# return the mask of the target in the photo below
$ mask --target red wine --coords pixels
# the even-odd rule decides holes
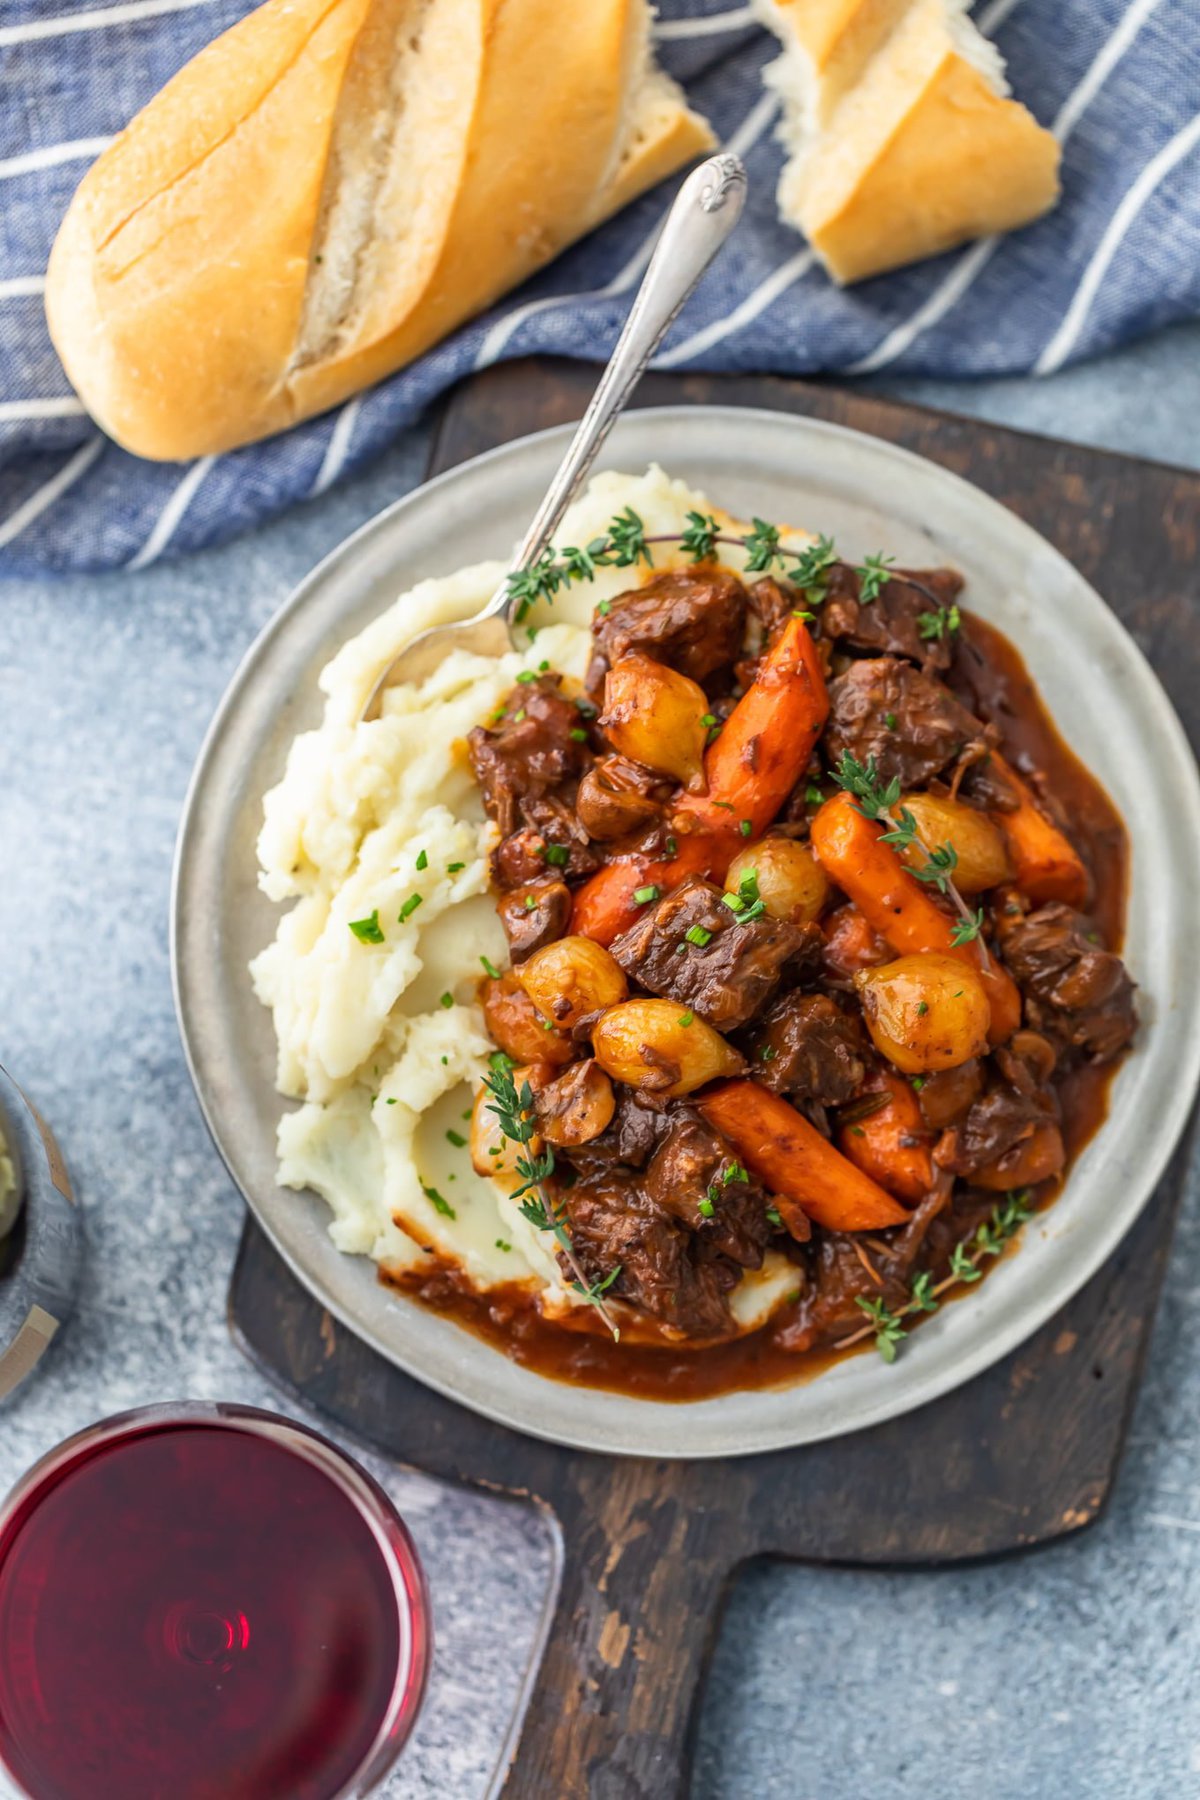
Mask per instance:
[[[28,1477],[0,1518],[0,1760],[35,1800],[324,1800],[361,1791],[391,1762],[419,1704],[429,1650],[424,1586],[406,1533],[380,1491],[313,1433],[247,1410],[213,1408],[174,1418],[139,1414],[78,1439]]]

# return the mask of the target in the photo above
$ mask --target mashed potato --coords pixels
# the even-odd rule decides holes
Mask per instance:
[[[340,650],[319,678],[327,698],[323,723],[294,741],[282,782],[266,796],[258,849],[262,890],[276,902],[291,902],[272,943],[250,965],[256,994],[272,1010],[278,1042],[278,1088],[301,1105],[281,1118],[278,1133],[280,1182],[320,1192],[332,1210],[331,1235],[341,1250],[370,1257],[397,1275],[435,1256],[459,1266],[479,1289],[518,1281],[537,1291],[550,1314],[581,1303],[562,1279],[552,1252],[498,1183],[474,1175],[465,1144],[467,1115],[493,1049],[475,996],[483,957],[505,967],[508,947],[488,892],[488,858],[498,834],[485,815],[466,755],[466,735],[499,705],[521,671],[546,667],[580,679],[589,661],[592,608],[631,586],[631,570],[610,569],[562,594],[532,619],[529,645],[495,660],[455,650],[424,684],[388,690],[380,719],[364,724],[359,715],[380,671],[419,630],[476,613],[504,576],[504,565],[493,561],[419,584]],[[581,544],[601,535],[621,508],[633,506],[651,535],[680,532],[690,509],[712,510],[705,497],[652,467],[643,477],[601,474],[567,514],[557,541]],[[785,1260],[775,1255],[734,1293],[734,1312],[747,1328],[762,1322],[794,1284]]]

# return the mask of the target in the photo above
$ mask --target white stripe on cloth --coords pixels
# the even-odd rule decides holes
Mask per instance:
[[[892,329],[870,354],[845,367],[842,373],[852,375],[872,373],[894,361],[929,327],[937,322],[959,301],[1004,239],[994,236],[977,241],[910,318]],[[1066,98],[1050,130],[1063,143],[1160,0],[1134,0],[1076,87]]]
[[[653,34],[657,41],[686,40],[705,36],[722,34],[760,23],[752,7],[747,5],[722,13],[699,18],[688,18],[656,22]]]
[[[208,455],[195,462],[182,478],[161,511],[155,524],[140,550],[126,565],[129,570],[140,570],[157,560],[170,541],[183,518],[197,490],[217,460],[216,455]]]
[[[1034,365],[1034,373],[1040,375],[1052,373],[1060,367],[1074,346],[1111,264],[1124,239],[1161,181],[1200,141],[1200,117],[1199,113],[1147,163],[1116,209],[1086,269],[1059,328]]]
[[[1021,0],[992,0],[992,4],[984,9],[974,22],[981,34],[987,37],[1004,23],[1014,10],[1021,4]]]
[[[349,401],[337,417],[319,470],[311,491],[312,497],[323,493],[339,475],[349,450],[362,404],[362,396]]]
[[[654,358],[650,366],[655,369],[669,369],[706,350],[751,322],[812,267],[815,257],[811,250],[805,249],[798,252],[771,273],[725,317],[711,322],[674,347]]]
[[[0,279],[0,300],[39,295],[43,293],[45,286],[45,276],[35,276]]]
[[[43,418],[55,418],[81,416],[85,411],[84,406],[74,395],[0,402],[0,423]]]
[[[669,208],[665,208],[646,237],[619,271],[603,287],[589,291],[548,296],[526,303],[497,321],[484,336],[475,359],[474,368],[477,372],[497,360],[515,333],[529,318],[556,307],[614,297],[625,291],[643,271],[649,261]],[[776,94],[767,93],[760,98],[724,147],[735,154],[744,156],[763,134],[775,116],[779,103]]]
[[[97,434],[69,459],[57,473],[23,502],[0,526],[0,548],[8,545],[30,525],[90,468],[100,454],[106,441],[102,435]]]
[[[113,140],[107,136],[61,143],[36,149],[7,159],[0,159],[0,181],[72,161],[95,157]]]
[[[213,0],[128,0],[128,3],[0,28],[0,48],[21,42],[105,28],[213,3]]]

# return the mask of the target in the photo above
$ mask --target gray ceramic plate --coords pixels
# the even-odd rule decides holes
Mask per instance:
[[[191,1071],[214,1139],[251,1208],[293,1270],[322,1303],[384,1355],[433,1387],[512,1427],[583,1448],[653,1456],[722,1457],[803,1443],[868,1426],[933,1399],[999,1359],[1048,1319],[1110,1254],[1146,1202],[1183,1127],[1200,1067],[1200,964],[1188,948],[1200,878],[1200,790],[1190,749],[1171,707],[1141,654],[1088,584],[1042,539],[987,496],[936,466],[874,439],[787,415],[703,406],[634,412],[618,422],[604,464],[639,472],[653,459],[735,512],[783,519],[834,534],[841,550],[861,556],[882,546],[909,566],[948,561],[966,573],[968,602],[1018,644],[1064,736],[1111,792],[1132,834],[1133,878],[1126,954],[1139,987],[1143,1032],[1115,1081],[1110,1118],[1076,1165],[1063,1195],[975,1294],[924,1323],[893,1367],[859,1356],[795,1386],[672,1406],[559,1384],[522,1369],[466,1332],[379,1285],[370,1262],[341,1255],[330,1244],[321,1200],[276,1187],[274,1137],[282,1103],[274,1091],[271,1020],[252,995],[245,965],[274,933],[278,911],[257,892],[254,848],[263,793],[280,778],[291,737],[320,718],[316,674],[334,650],[415,580],[508,551],[542,494],[565,443],[565,429],[529,437],[458,468],[401,501],[354,535],[308,578],[257,641],[231,683],[199,759],[180,829],[173,903],[173,956],[178,1012]]]

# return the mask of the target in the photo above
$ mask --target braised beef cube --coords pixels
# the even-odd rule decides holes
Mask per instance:
[[[997,1084],[972,1104],[961,1122],[945,1133],[934,1154],[939,1167],[970,1179],[1030,1138],[1041,1125],[1057,1122],[1058,1110],[1053,1094],[1049,1092],[1036,1096],[1023,1094],[1005,1084]]]
[[[531,884],[549,876],[555,878],[579,877],[593,872],[599,865],[599,858],[590,847],[587,837],[571,809],[554,797],[521,800],[519,808],[528,821],[501,842],[491,856],[492,880],[502,890]]]
[[[785,628],[794,612],[805,609],[803,599],[799,591],[786,581],[780,581],[772,577],[763,577],[749,589],[749,606],[761,623],[767,646],[772,645]]]
[[[611,1123],[599,1137],[570,1152],[570,1160],[586,1174],[618,1164],[640,1170],[651,1156],[664,1129],[664,1115],[661,1107],[643,1105],[635,1091],[617,1082],[614,1086],[615,1110]]]
[[[747,600],[746,590],[736,577],[718,568],[660,573],[641,587],[614,598],[604,616],[597,612],[592,629],[597,650],[610,664],[634,650],[667,665],[699,682],[736,659],[741,648]]]
[[[756,1079],[775,1093],[837,1106],[849,1100],[858,1090],[867,1072],[859,1026],[827,995],[791,992],[777,999],[764,1014],[750,1056]]]
[[[725,902],[718,887],[693,876],[667,896],[645,908],[640,918],[610,945],[611,953],[632,980],[655,995],[679,1001],[720,1031],[745,1024],[770,997],[788,960],[799,952],[805,941],[800,929],[764,914],[742,920]]]
[[[646,1195],[634,1178],[611,1175],[578,1184],[566,1192],[565,1201],[573,1249],[589,1285],[605,1281],[616,1268],[620,1271],[609,1292],[688,1337],[700,1338],[726,1335],[732,1324],[721,1273],[714,1263],[699,1263],[688,1253],[693,1235]]]
[[[474,777],[481,788],[486,809],[505,835],[512,833],[518,818],[518,801],[544,795],[560,783],[580,775],[588,759],[587,745],[571,735],[581,729],[579,710],[560,691],[561,678],[556,674],[544,674],[511,690],[504,703],[503,716],[491,724],[473,729],[467,740]]]
[[[826,599],[819,612],[823,634],[855,649],[902,657],[931,669],[948,670],[953,656],[953,641],[948,631],[935,631],[934,622],[953,605],[963,586],[962,577],[952,570],[894,571],[882,584],[875,599],[864,603],[860,599],[862,584],[858,570],[840,562],[829,573]]]
[[[703,1237],[713,1250],[743,1268],[760,1268],[771,1228],[766,1215],[767,1199],[761,1187],[739,1162],[729,1142],[689,1108],[675,1114],[645,1173],[643,1190],[659,1207]]]
[[[1101,1063],[1114,1059],[1132,1039],[1137,1025],[1133,984],[1120,957],[1103,948],[1083,917],[1061,902],[1051,902],[1024,916],[1003,910],[999,918],[1000,946],[1004,961],[1024,993],[1029,1024],[1081,1051],[1090,1060]]]
[[[865,765],[873,757],[884,784],[897,777],[904,788],[923,785],[953,762],[964,747],[983,738],[986,729],[945,687],[909,663],[890,656],[855,662],[829,685],[830,713],[824,739],[827,758],[834,766],[846,752]]]
[[[536,950],[564,935],[567,930],[571,913],[571,895],[564,882],[543,878],[518,887],[506,894],[497,904],[497,910],[509,943],[511,960],[515,965],[523,962]]]

